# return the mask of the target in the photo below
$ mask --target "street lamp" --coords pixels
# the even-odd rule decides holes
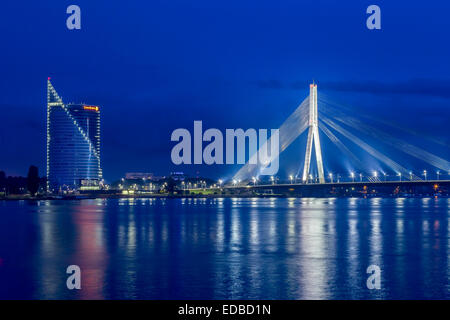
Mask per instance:
[[[253,177],[252,178],[254,185],[255,187],[256,183],[256,179],[257,178]]]
[[[270,178],[273,186],[274,183],[274,177],[272,176]]]
[[[333,183],[333,174],[331,173],[329,173],[329,175],[331,183]]]
[[[409,172],[410,177],[410,181],[412,181],[412,171]]]
[[[436,172],[437,176],[437,180],[439,180],[440,171],[439,170]]]
[[[233,186],[235,186],[237,182],[234,178],[233,181]]]
[[[402,180],[402,176],[401,172],[398,173],[399,179],[400,183]]]
[[[425,180],[426,182],[427,180],[427,170],[424,170],[423,173]]]
[[[220,187],[222,185],[223,181],[224,180],[220,179],[218,181]]]
[[[313,179],[312,174],[309,175],[310,181],[310,183],[313,183]]]
[[[290,174],[289,179],[291,184],[292,184],[293,176],[291,175]]]
[[[378,175],[377,171],[374,171],[373,176],[376,181],[377,179]]]
[[[354,172],[352,172],[350,173],[352,180],[353,183],[354,181],[354,176],[355,178]]]
[[[383,176],[384,174],[384,180],[386,183],[386,173],[384,171]]]
[[[360,180],[361,183],[362,181],[362,175],[363,177],[362,173],[359,174]]]

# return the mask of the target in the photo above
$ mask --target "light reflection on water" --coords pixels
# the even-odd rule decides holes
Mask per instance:
[[[293,198],[171,199],[129,199],[65,201],[0,201],[0,298],[47,299],[325,299],[401,299],[416,298],[449,299],[450,199],[336,199]],[[65,270],[71,264],[80,265],[82,272],[82,290],[69,292],[65,285],[67,277]],[[374,291],[366,289],[366,268],[372,264],[379,265],[382,271],[382,289]]]

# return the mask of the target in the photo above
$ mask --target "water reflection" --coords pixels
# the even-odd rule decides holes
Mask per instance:
[[[449,299],[449,231],[449,199],[335,199],[294,198],[172,199],[130,199],[104,200],[18,202],[0,202],[0,298],[79,299],[333,299],[425,298]],[[82,290],[69,291],[65,286],[67,265],[78,264],[82,271]],[[372,264],[380,266],[382,273],[382,289],[375,291],[367,290],[367,267]]]

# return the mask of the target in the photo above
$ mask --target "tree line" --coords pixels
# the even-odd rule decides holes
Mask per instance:
[[[35,197],[40,190],[45,190],[46,186],[46,177],[39,177],[39,171],[37,166],[31,165],[28,171],[27,177],[15,176],[7,176],[4,171],[0,171],[0,196],[4,196],[12,194],[29,194]]]

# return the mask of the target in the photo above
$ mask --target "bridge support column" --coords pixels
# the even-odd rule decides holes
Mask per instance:
[[[314,143],[315,152],[320,183],[325,183],[323,166],[322,157],[319,134],[318,127],[318,118],[317,95],[317,84],[310,84],[309,109],[309,123],[307,143],[306,149],[304,166],[303,175],[303,183],[307,183],[310,169],[311,156],[312,148],[312,144]]]

